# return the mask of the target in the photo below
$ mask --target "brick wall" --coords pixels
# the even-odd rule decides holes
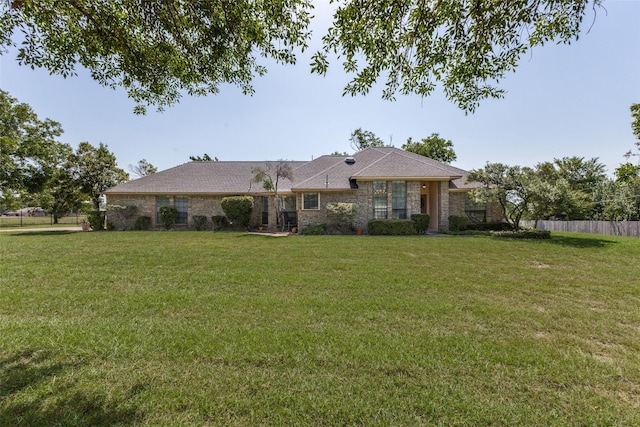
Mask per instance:
[[[207,229],[212,229],[211,217],[215,215],[224,215],[221,205],[221,200],[226,196],[188,196],[188,212],[187,225],[179,224],[175,225],[175,229],[193,229],[193,216],[206,216],[208,220],[207,223]],[[138,195],[139,196],[119,195],[110,195],[108,198],[108,205],[131,206],[137,206],[138,210],[137,216],[149,216],[151,219],[152,228],[161,228],[161,225],[156,223],[156,196]],[[261,197],[255,197],[253,210],[250,224],[255,225],[260,224],[261,220]],[[107,220],[112,222],[116,229],[131,229],[130,222],[118,217],[116,214]],[[275,208],[271,196],[270,205],[270,209],[274,211],[269,213],[269,219],[275,227]],[[169,196],[170,204],[174,205],[174,196]]]

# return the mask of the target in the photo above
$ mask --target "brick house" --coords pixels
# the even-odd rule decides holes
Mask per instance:
[[[394,147],[376,147],[366,149],[351,156],[323,156],[307,162],[287,161],[293,172],[293,179],[279,181],[278,195],[283,197],[285,216],[285,227],[297,226],[301,228],[327,222],[326,204],[332,202],[349,202],[358,204],[357,227],[366,230],[368,220],[375,218],[410,218],[411,214],[422,213],[430,215],[430,230],[448,230],[448,218],[452,215],[466,215],[480,221],[496,221],[501,219],[501,213],[495,208],[474,204],[468,196],[469,191],[479,184],[466,182],[467,171]],[[224,215],[221,206],[222,198],[233,195],[248,195],[254,197],[254,209],[251,223],[256,226],[262,225],[270,229],[276,229],[275,198],[272,192],[265,191],[262,185],[253,181],[255,167],[267,169],[279,162],[218,161],[214,162],[191,162],[113,187],[105,191],[109,205],[137,206],[137,215],[150,216],[153,228],[159,226],[158,213],[161,206],[174,205],[179,213],[176,228],[192,228],[194,216]],[[126,228],[123,224],[114,222],[115,228]]]

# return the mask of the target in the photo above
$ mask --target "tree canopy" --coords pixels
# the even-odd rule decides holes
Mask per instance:
[[[457,158],[454,150],[452,141],[441,138],[437,132],[430,135],[430,136],[414,142],[412,138],[408,138],[407,142],[402,145],[402,149],[448,164],[456,160]]]
[[[141,159],[136,165],[130,165],[129,167],[132,173],[140,177],[146,176],[152,174],[157,173],[158,170],[157,167],[152,164],[145,159]]]
[[[382,139],[381,139],[371,131],[365,130],[358,128],[351,133],[350,140],[350,144],[352,149],[356,151],[360,151],[372,147],[382,147],[385,145]]]
[[[96,212],[99,208],[100,202],[100,195],[107,189],[128,180],[129,176],[126,172],[118,167],[115,155],[109,151],[107,146],[101,142],[97,148],[87,142],[81,142],[71,160],[70,165],[73,169],[73,175],[80,189],[84,194],[88,195]]]
[[[41,191],[53,175],[55,169],[63,160],[70,147],[56,140],[63,132],[60,124],[49,119],[41,120],[28,104],[21,103],[4,91],[0,90],[0,194],[11,192],[29,192],[33,193]]]
[[[110,87],[122,86],[137,103],[136,112],[143,112],[149,104],[162,108],[178,102],[183,93],[194,95],[217,93],[225,82],[240,87],[245,94],[253,94],[252,80],[268,71],[259,58],[269,58],[280,64],[295,64],[298,51],[307,48],[311,35],[312,0],[277,0],[202,2],[163,0],[133,0],[52,2],[48,0],[15,0],[2,2],[0,8],[0,47],[6,48],[19,42],[17,58],[21,64],[48,69],[52,73],[70,77],[82,65],[100,84]],[[332,24],[322,39],[322,48],[312,56],[311,72],[325,74],[331,62],[338,61],[352,77],[344,89],[344,95],[367,94],[376,83],[384,83],[383,98],[392,100],[398,94],[429,95],[439,85],[448,98],[466,111],[473,111],[482,99],[503,96],[498,80],[515,69],[520,58],[533,47],[549,42],[570,43],[578,38],[584,16],[592,9],[594,17],[603,0],[520,0],[498,1],[456,0],[423,1],[413,0],[343,0],[337,3]]]

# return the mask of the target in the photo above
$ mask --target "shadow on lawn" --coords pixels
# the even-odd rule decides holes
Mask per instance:
[[[594,237],[592,238],[582,237],[562,236],[552,235],[552,239],[546,241],[557,245],[573,247],[578,248],[602,248],[612,244],[616,244],[617,242],[600,238]]]
[[[5,426],[13,425],[36,426],[54,425],[75,426],[105,426],[138,424],[144,417],[128,400],[119,401],[90,392],[71,389],[74,384],[64,381],[54,382],[66,369],[73,369],[77,364],[54,363],[46,352],[29,350],[16,353],[0,360],[0,425]],[[129,394],[137,394],[142,390],[134,386]]]
[[[16,230],[15,232],[6,232],[6,234],[13,236],[36,236],[40,235],[45,236],[60,235],[75,234],[79,231],[65,230],[54,230],[32,231],[20,231]]]

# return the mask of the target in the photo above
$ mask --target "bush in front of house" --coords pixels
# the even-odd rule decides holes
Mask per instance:
[[[207,216],[195,215],[192,218],[195,230],[197,231],[201,231],[205,230],[207,222]]]
[[[351,232],[355,227],[355,223],[358,210],[358,205],[354,203],[340,202],[331,202],[326,204],[327,216],[329,220],[329,227],[339,233],[346,234]]]
[[[368,221],[368,235],[413,235],[417,234],[413,220],[399,219],[373,219]]]
[[[151,227],[151,217],[147,216],[139,216],[136,220],[134,226],[134,230],[145,231],[150,229]]]
[[[115,223],[119,229],[126,230],[132,230],[134,227],[136,216],[138,212],[138,207],[135,205],[107,205],[107,217],[109,221],[107,224],[107,230],[112,230],[116,228]]]
[[[87,214],[87,219],[89,223],[92,230],[97,231],[103,230],[105,226],[105,213],[98,211],[92,211]]]
[[[426,214],[412,214],[411,219],[414,223],[415,230],[419,234],[425,234],[428,230],[430,219],[430,215]]]
[[[459,232],[467,230],[467,227],[469,223],[469,219],[465,216],[457,216],[453,215],[449,217],[449,231],[454,232]]]
[[[488,231],[511,231],[513,228],[511,224],[504,222],[482,222],[478,223],[469,223],[465,230]]]
[[[303,227],[300,233],[300,234],[305,235],[322,235],[326,234],[326,225],[324,224],[318,224],[320,225],[309,226]]]
[[[244,229],[248,229],[251,218],[251,214],[254,207],[254,199],[250,196],[231,196],[229,197],[224,197],[221,201],[221,206],[227,218],[231,224],[233,224],[234,228]]]
[[[214,231],[219,231],[228,226],[228,222],[227,218],[223,215],[215,215],[211,217]]]
[[[175,223],[178,214],[177,207],[170,205],[166,206],[162,206],[159,211],[160,219],[161,223],[166,230],[170,230]]]
[[[491,232],[491,236],[496,237],[508,238],[523,239],[535,239],[542,240],[551,238],[551,234],[549,230],[526,229],[522,229],[517,231],[495,231]]]
[[[485,232],[494,231],[507,231],[512,230],[511,224],[504,222],[471,222],[467,216],[449,216],[449,231],[452,232],[477,231]]]

